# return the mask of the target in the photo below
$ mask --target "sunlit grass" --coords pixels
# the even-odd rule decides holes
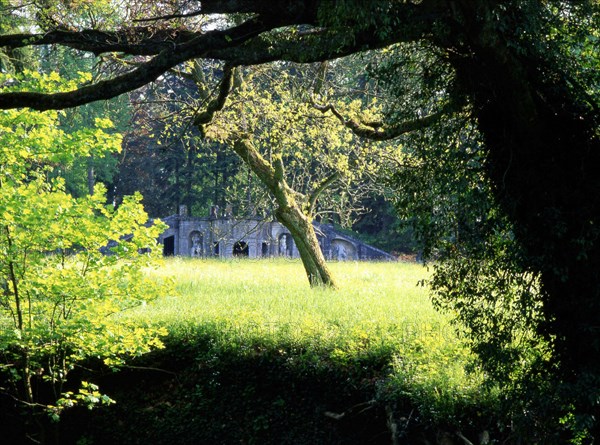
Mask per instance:
[[[422,400],[450,403],[457,397],[476,397],[483,377],[479,374],[467,374],[464,367],[472,358],[451,327],[447,316],[434,310],[428,296],[428,289],[418,284],[430,274],[422,265],[411,263],[378,263],[350,262],[329,264],[339,284],[339,290],[310,289],[301,263],[297,261],[275,260],[207,260],[174,258],[165,261],[160,268],[152,272],[158,280],[174,280],[176,291],[131,314],[141,321],[164,325],[175,338],[201,332],[212,337],[217,348],[234,350],[239,353],[260,346],[295,348],[307,351],[319,360],[324,358],[341,363],[350,363],[366,356],[381,354],[389,356],[390,380],[396,389],[415,391]]]
[[[315,322],[347,327],[365,324],[390,325],[405,324],[425,320],[429,323],[444,323],[446,318],[434,311],[428,300],[426,289],[417,285],[428,273],[422,266],[414,264],[384,263],[334,263],[330,265],[340,285],[338,290],[310,289],[300,261],[194,260],[173,259],[165,262],[164,267],[154,273],[161,278],[175,280],[178,295],[163,298],[144,310],[145,314],[172,327],[191,320],[196,323],[218,319],[243,321],[249,315],[254,322],[266,323],[299,322],[308,318]]]

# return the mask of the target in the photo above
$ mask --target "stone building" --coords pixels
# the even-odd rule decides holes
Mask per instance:
[[[166,217],[162,219],[169,227],[159,238],[165,256],[219,257],[228,258],[236,256],[243,256],[251,258],[261,258],[278,257],[299,258],[299,253],[290,233],[281,223],[257,218],[238,219],[230,218],[227,213],[221,216],[216,208],[211,211],[211,216],[204,218],[188,216],[186,206],[181,206],[179,214]],[[343,261],[350,260],[394,260],[394,257],[381,250],[366,244],[352,237],[338,232],[331,225],[314,223],[319,243],[326,259]]]

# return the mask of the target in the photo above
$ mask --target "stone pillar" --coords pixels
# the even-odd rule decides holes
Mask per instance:
[[[232,258],[233,254],[233,248],[234,242],[230,239],[226,239],[221,242],[220,251],[220,257],[227,258]]]
[[[258,253],[259,251],[257,248],[257,239],[254,237],[248,240],[248,257],[251,258],[257,258],[259,257]],[[261,247],[262,249],[262,244]]]

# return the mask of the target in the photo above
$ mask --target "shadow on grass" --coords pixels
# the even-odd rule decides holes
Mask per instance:
[[[62,443],[163,444],[345,444],[356,443],[369,444],[390,443],[390,433],[387,426],[385,408],[373,402],[379,381],[389,372],[390,356],[371,356],[351,363],[339,364],[292,345],[265,346],[255,345],[243,351],[216,348],[210,336],[199,336],[192,341],[172,344],[137,361],[132,368],[95,379],[103,390],[117,400],[117,404],[96,411],[74,410],[66,414],[62,421]]]

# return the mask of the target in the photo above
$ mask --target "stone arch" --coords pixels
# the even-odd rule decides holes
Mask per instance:
[[[292,236],[289,232],[284,232],[279,235],[278,240],[278,245],[279,247],[278,256],[293,257],[293,253],[294,243]]]
[[[233,246],[232,252],[233,256],[240,257],[248,257],[249,255],[249,245],[244,241],[237,241]]]
[[[163,240],[163,255],[166,256],[171,256],[175,255],[175,235],[171,235],[166,237]]]
[[[263,240],[261,244],[261,257],[266,258],[270,256],[270,243],[267,241]]]
[[[189,252],[190,256],[195,257],[202,257],[204,254],[204,250],[203,246],[204,242],[204,237],[202,232],[195,230],[189,234],[188,244]]]
[[[348,261],[355,260],[357,251],[356,246],[352,243],[346,240],[337,238],[332,241],[331,245],[332,253],[332,258],[339,261]]]

